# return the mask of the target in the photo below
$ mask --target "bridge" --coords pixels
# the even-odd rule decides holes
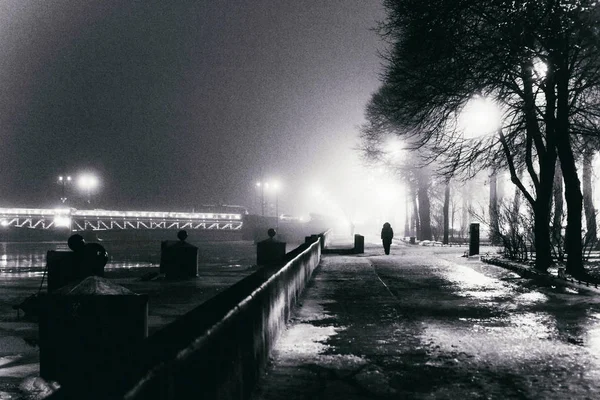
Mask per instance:
[[[34,208],[0,208],[0,229],[11,227],[45,230],[56,229],[68,229],[74,231],[141,230],[171,229],[208,230],[241,230],[243,223],[243,213],[195,212],[191,213],[183,212],[137,211],[116,211],[95,209],[91,210],[80,210],[72,208],[38,209]]]

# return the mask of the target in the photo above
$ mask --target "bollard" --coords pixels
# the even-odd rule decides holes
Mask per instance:
[[[271,265],[276,264],[282,261],[285,256],[286,252],[286,243],[278,241],[274,238],[276,234],[275,230],[271,228],[268,231],[269,239],[264,240],[257,243],[257,265],[261,266],[264,265]],[[312,235],[311,238],[312,241]]]
[[[353,252],[356,254],[363,254],[364,252],[364,236],[363,236],[359,234],[355,234],[354,237],[354,245]]]
[[[170,241],[165,241],[161,242],[161,256],[159,272],[165,274],[165,278],[170,279],[178,279],[195,278],[198,274],[198,248],[186,242],[187,232],[182,230],[176,235],[180,240],[176,242]]]
[[[89,276],[104,276],[104,268],[108,261],[108,255],[104,247],[98,243],[85,243],[82,236],[77,233],[68,238],[68,246],[73,251],[48,251],[46,255],[46,264],[48,276],[48,292],[51,292],[70,283],[82,280]]]
[[[160,256],[159,273],[164,274],[167,268],[167,264],[169,263],[168,256],[167,248],[174,245],[174,244],[178,243],[178,241],[172,240],[163,240],[165,241],[161,241],[161,251]]]
[[[78,280],[77,265],[74,252],[66,251],[59,251],[49,250],[46,255],[46,266],[48,275],[47,288],[49,293],[66,285],[67,284]]]
[[[470,229],[469,252],[469,256],[478,255],[479,253],[479,224],[477,223],[471,223],[470,225]]]
[[[79,282],[67,285],[51,294],[44,295],[41,303],[43,311],[40,317],[39,329],[40,363],[40,375],[43,379],[56,381],[67,390],[76,390],[93,391],[93,387],[104,384],[112,371],[109,367],[126,363],[127,355],[133,347],[148,337],[148,295],[139,295],[102,277],[90,276]]]

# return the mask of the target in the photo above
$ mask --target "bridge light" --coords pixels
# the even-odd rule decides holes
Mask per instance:
[[[58,216],[58,215],[54,217],[54,223],[56,227],[70,227],[71,225],[71,218],[63,216]]]

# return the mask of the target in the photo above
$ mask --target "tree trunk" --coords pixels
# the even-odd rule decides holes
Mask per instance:
[[[421,230],[419,240],[432,240],[431,218],[430,213],[429,186],[429,177],[422,177],[419,181],[418,194],[417,192],[419,207],[419,218]]]
[[[519,225],[519,221],[521,202],[521,192],[519,188],[515,186],[514,190],[514,194],[510,214],[509,220],[510,230],[509,235],[514,238],[517,233]],[[521,173],[519,173],[519,177],[521,177]]]
[[[490,226],[490,240],[493,245],[497,245],[501,243],[501,236],[499,224],[499,210],[497,190],[497,175],[494,170],[490,176],[489,184],[490,188],[489,210]]]
[[[567,227],[565,241],[565,248],[567,255],[566,271],[573,276],[584,275],[581,237],[582,225],[582,206],[583,198],[575,160],[569,136],[569,117],[568,68],[565,56],[561,53],[557,70],[557,117],[556,146],[561,166],[565,188],[565,198],[567,205]]]
[[[535,223],[534,230],[534,243],[536,256],[535,269],[546,272],[552,262],[550,238],[550,230],[549,226],[550,216],[550,202],[552,191],[552,184],[541,180],[540,181],[537,200],[534,207],[534,219]]]
[[[413,209],[413,216],[414,236],[418,238],[420,238],[421,234],[421,227],[419,217],[419,213],[417,199],[416,193],[412,195]]]
[[[533,240],[536,254],[535,269],[546,272],[552,262],[550,231],[550,216],[553,185],[557,157],[556,148],[555,117],[554,113],[556,104],[554,70],[550,64],[547,69],[545,86],[546,104],[544,119],[546,124],[545,145],[538,123],[535,108],[535,99],[533,93],[532,73],[533,65],[531,60],[524,65],[523,76],[525,98],[525,109],[528,135],[531,139],[538,153],[539,175],[536,174],[531,162],[532,158],[531,148],[527,147],[526,167],[536,186],[536,198],[532,205],[534,216],[534,236]],[[534,41],[531,37],[527,41]]]
[[[563,261],[564,255],[564,249],[562,249],[562,222],[564,213],[563,178],[559,161],[557,166],[555,174],[553,194],[554,206],[554,214],[552,224],[552,242],[556,249],[557,256],[559,261]]]
[[[405,195],[405,217],[404,232],[404,236],[407,237],[411,236],[410,233],[410,206],[409,202],[410,198],[408,195]]]
[[[449,228],[450,224],[449,217],[450,190],[450,185],[448,181],[445,186],[443,211],[444,223],[443,244],[448,244],[449,236]]]
[[[466,238],[468,230],[469,216],[469,201],[468,182],[463,186],[462,195],[462,207],[461,230],[461,238]]]
[[[583,156],[582,185],[583,197],[583,202],[586,224],[585,244],[589,246],[593,246],[597,240],[596,212],[595,211],[593,201],[592,172],[592,164],[594,155],[594,151],[591,149],[585,149]]]
[[[561,155],[561,165],[565,187],[565,198],[567,205],[567,225],[565,239],[565,250],[567,254],[567,272],[574,276],[580,276],[583,272],[583,262],[581,236],[582,224],[581,220],[582,214],[582,205],[583,197],[580,188],[580,184],[574,159],[568,137],[564,139],[560,139],[559,150],[559,155]],[[565,150],[560,148],[565,146]]]

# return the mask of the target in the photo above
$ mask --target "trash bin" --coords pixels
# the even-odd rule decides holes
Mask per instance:
[[[106,381],[115,368],[127,368],[130,349],[148,336],[148,295],[139,295],[102,277],[90,276],[80,282],[70,284],[50,294],[44,295],[41,303],[42,309],[39,326],[40,346],[40,375],[43,379],[56,381],[67,389],[73,388],[78,389],[90,388]]]
[[[353,252],[357,254],[361,254],[364,253],[364,236],[363,236],[359,234],[355,234],[354,237],[354,247]]]
[[[478,255],[479,253],[479,240],[480,242],[479,233],[479,224],[477,223],[471,223],[470,226],[469,249],[469,256]]]

